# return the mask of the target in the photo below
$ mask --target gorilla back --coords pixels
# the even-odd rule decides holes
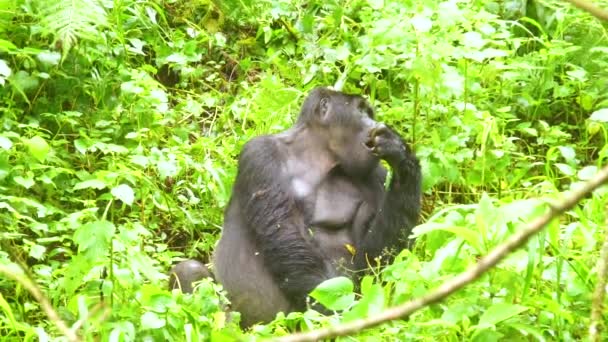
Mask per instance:
[[[394,130],[374,120],[374,112],[364,98],[318,87],[306,98],[297,121],[293,127],[279,134],[256,137],[245,145],[239,157],[238,170],[231,199],[226,210],[223,231],[214,256],[214,267],[216,278],[226,290],[234,310],[241,312],[243,326],[272,320],[279,311],[287,312],[306,309],[306,295],[322,281],[340,275],[353,276],[353,272],[366,268],[368,261],[382,254],[384,249],[401,249],[407,247],[407,238],[419,215],[421,180],[419,162],[409,148]],[[387,191],[384,186],[387,171],[380,163],[381,159],[386,161],[392,170],[392,179]]]

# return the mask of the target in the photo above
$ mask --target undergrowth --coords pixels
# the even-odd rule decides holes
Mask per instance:
[[[20,273],[19,265],[30,272],[60,316],[88,340],[254,340],[364,317],[423,294],[463,270],[528,221],[546,211],[546,203],[592,176],[608,157],[608,44],[605,25],[563,2],[535,1],[370,1],[356,0],[304,1],[271,0],[253,1],[97,0],[0,0],[0,263]],[[328,317],[312,311],[279,315],[274,322],[243,332],[223,310],[226,301],[219,285],[204,281],[193,296],[166,290],[169,265],[189,256],[208,262],[221,229],[223,212],[229,198],[238,154],[245,141],[257,135],[277,132],[290,126],[306,93],[319,84],[366,95],[378,110],[378,118],[397,128],[414,147],[423,167],[424,190],[423,217],[414,232],[418,239],[413,251],[403,251],[390,267],[373,269],[348,307]],[[504,340],[573,341],[586,337],[599,244],[605,229],[607,192],[604,188],[588,198],[481,279],[445,301],[415,313],[412,317],[360,333],[357,340],[492,341]],[[59,332],[24,288],[7,278],[0,278],[0,335],[6,340],[58,339]],[[350,295],[348,285],[336,282],[332,290]]]

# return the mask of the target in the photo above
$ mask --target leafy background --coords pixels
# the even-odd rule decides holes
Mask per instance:
[[[200,0],[0,0],[0,264],[21,273],[20,265],[29,270],[60,315],[88,340],[250,340],[357,319],[423,294],[467,267],[530,219],[546,212],[546,202],[592,176],[608,157],[608,39],[605,25],[565,3],[539,0],[487,1],[294,0],[224,1]],[[422,162],[425,189],[422,224],[414,232],[419,238],[413,251],[403,251],[390,267],[374,270],[363,282],[360,295],[354,295],[350,282],[339,279],[323,284],[312,296],[337,312],[328,318],[313,311],[280,315],[274,322],[243,332],[237,327],[238,313],[228,317],[222,309],[226,301],[220,286],[205,280],[193,296],[167,291],[167,270],[179,259],[193,257],[208,262],[219,234],[240,148],[251,137],[289,128],[307,91],[318,85],[328,85],[368,96],[381,118],[407,136]],[[599,246],[606,223],[607,190],[596,192],[477,282],[443,302],[416,313],[412,317],[360,333],[358,340],[490,341],[579,340],[586,336]],[[0,278],[0,335],[7,340],[57,339],[60,334],[25,289],[7,278]]]

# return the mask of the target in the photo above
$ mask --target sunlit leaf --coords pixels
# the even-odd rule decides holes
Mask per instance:
[[[558,148],[564,158],[567,162],[573,162],[575,161],[576,153],[574,149],[570,146],[559,146],[556,148]]]
[[[61,54],[59,52],[51,51],[42,51],[37,55],[37,59],[44,64],[51,65],[51,66],[58,65],[61,58]]]
[[[476,250],[481,253],[486,249],[483,247],[481,238],[479,232],[471,230],[471,229],[464,227],[455,226],[451,224],[429,222],[418,226],[414,230],[414,236],[421,236],[427,234],[432,231],[439,230],[446,231],[452,233],[461,238],[465,241]]]
[[[20,91],[26,92],[32,89],[37,88],[39,84],[39,80],[35,77],[31,75],[27,72],[23,70],[20,70],[10,77],[11,84],[18,88]]]
[[[48,0],[41,3],[40,8],[43,29],[56,35],[56,39],[61,41],[63,50],[67,51],[76,44],[78,39],[95,41],[102,39],[98,33],[101,27],[107,24],[107,17],[105,9],[101,2],[93,0],[73,0],[69,1],[53,0]]]
[[[78,246],[80,251],[87,251],[91,255],[100,256],[107,252],[112,237],[116,229],[113,223],[103,220],[95,221],[80,226],[74,233],[73,240]]]
[[[166,321],[157,314],[154,312],[149,311],[144,313],[141,317],[141,322],[143,330],[144,329],[158,329],[164,327],[166,323]]]
[[[604,122],[608,122],[608,108],[602,108],[592,113],[589,119],[595,121]]]
[[[27,189],[28,189],[35,185],[35,182],[33,178],[31,177],[25,178],[21,176],[17,176],[13,178],[13,181]]]
[[[501,322],[510,318],[518,315],[523,312],[527,311],[529,308],[525,306],[521,305],[512,304],[506,303],[497,303],[488,308],[482,315],[479,320],[479,326],[490,326],[495,325]]]
[[[349,244],[345,244],[344,246],[348,251],[350,254],[354,256],[356,253],[356,249],[353,245]]]
[[[2,136],[0,136],[0,148],[2,148],[6,150],[9,150],[13,145],[11,140],[6,137]]]
[[[132,188],[128,185],[124,184],[121,184],[111,190],[112,195],[123,202],[128,205],[132,205],[134,200],[134,192]]]
[[[96,179],[90,179],[92,180],[88,180],[81,182],[77,183],[73,188],[74,190],[78,190],[90,188],[96,189],[100,190],[105,188],[107,185],[104,181]]]
[[[5,79],[10,76],[12,71],[4,59],[0,59],[0,85],[4,85],[5,83]]]
[[[432,21],[427,17],[425,16],[419,15],[415,15],[410,21],[410,23],[418,32],[423,33],[430,31],[433,25]]]
[[[42,138],[38,136],[35,136],[30,139],[25,140],[25,144],[28,148],[29,151],[38,161],[43,162],[46,158],[50,150],[50,147],[46,141]]]
[[[479,32],[471,31],[464,33],[463,36],[462,43],[466,46],[475,49],[481,49],[485,44],[486,43],[482,36]]]
[[[383,8],[384,6],[384,0],[368,0],[368,2],[371,8],[372,8],[375,10],[379,10]]]
[[[28,255],[33,258],[38,260],[42,260],[44,257],[46,251],[46,247],[36,244],[30,248],[30,251]]]
[[[16,46],[11,42],[7,40],[1,39],[0,40],[0,51],[6,52],[13,51],[17,50],[17,46]]]
[[[362,295],[362,299],[350,310],[344,314],[343,321],[345,322],[376,315],[382,311],[384,307],[384,288],[379,284],[374,284],[369,287],[366,290]]]
[[[556,163],[554,164],[564,175],[569,176],[573,176],[575,173],[575,171],[570,165],[561,163]]]
[[[325,281],[318,285],[310,294],[310,296],[317,300],[317,301],[330,310],[342,310],[350,306],[354,301],[355,296],[353,292],[354,286],[351,280],[346,277],[337,277]]]

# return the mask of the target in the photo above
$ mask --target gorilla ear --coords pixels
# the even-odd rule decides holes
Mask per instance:
[[[329,99],[326,97],[322,97],[319,103],[319,112],[318,114],[320,119],[325,119],[327,116],[329,112]]]

